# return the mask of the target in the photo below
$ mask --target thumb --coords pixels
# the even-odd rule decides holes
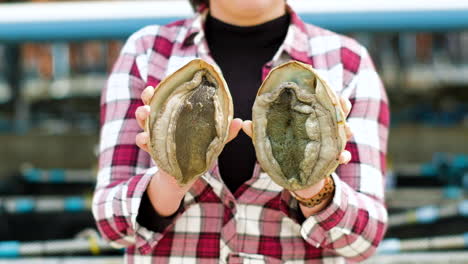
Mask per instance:
[[[250,137],[252,138],[252,121],[248,120],[247,120],[242,123],[242,128],[244,132],[245,133]]]
[[[238,118],[236,118],[232,120],[230,125],[228,139],[226,143],[234,139],[238,134],[242,126],[242,120]]]

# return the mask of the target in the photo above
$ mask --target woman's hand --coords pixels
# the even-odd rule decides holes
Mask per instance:
[[[300,190],[295,191],[296,194],[302,197],[311,197],[318,193],[323,187],[325,183],[325,178],[316,184],[306,189]],[[320,211],[326,207],[330,201],[323,201],[322,203],[312,208],[309,208],[301,205],[302,213],[307,217]],[[340,106],[347,117],[350,112],[351,108],[351,104],[349,100],[344,97],[340,97]],[[339,164],[347,164],[351,159],[351,153],[345,149],[340,155],[339,160]],[[248,120],[242,123],[242,129],[248,136],[252,137],[252,121]],[[346,122],[345,125],[346,135],[348,140],[353,136],[352,132],[348,124]]]
[[[295,191],[296,194],[302,197],[311,197],[318,193],[323,187],[325,183],[325,179],[318,183],[306,189],[300,190]],[[328,200],[324,200],[323,202],[312,208],[307,207],[300,204],[300,207],[305,217],[308,217],[321,211],[329,204],[333,196],[331,196]],[[349,100],[344,97],[340,97],[340,104],[343,111],[346,117],[349,115],[351,108],[351,104]],[[339,161],[340,164],[347,164],[351,159],[351,154],[349,151],[345,150],[340,154]],[[345,121],[345,128],[347,139],[348,140],[353,136],[352,132],[348,124]]]
[[[183,187],[179,186],[175,178],[161,169],[159,169],[157,173],[152,178],[147,189],[147,193],[152,204],[157,213],[162,216],[169,216],[175,213],[179,207],[181,200],[194,182],[188,184]],[[154,94],[155,89],[150,86],[143,90],[141,97],[144,105],[137,108],[135,112],[136,119],[140,127],[144,130],[146,121],[150,114],[151,109],[150,108],[149,103]],[[136,144],[143,150],[149,153],[148,145],[150,138],[148,132],[144,131],[136,134]],[[237,118],[231,121],[228,137],[228,141],[230,141],[236,137],[242,127],[242,120]]]

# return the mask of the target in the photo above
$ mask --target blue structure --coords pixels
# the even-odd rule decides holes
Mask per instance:
[[[122,3],[114,2],[107,4],[90,2],[86,3],[30,4],[0,4],[0,43],[35,41],[57,41],[103,39],[122,39],[146,25],[153,24],[164,24],[187,17],[192,13],[187,1],[134,1]],[[377,32],[391,31],[395,32],[416,31],[439,31],[458,30],[468,28],[468,5],[454,1],[395,1],[382,7],[371,1],[363,0],[350,3],[341,1],[329,1],[325,3],[314,1],[294,1],[288,1],[298,12],[305,21],[331,30],[343,32]]]

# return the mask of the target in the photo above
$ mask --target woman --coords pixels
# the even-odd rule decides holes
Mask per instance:
[[[283,0],[207,0],[194,2],[198,11],[195,17],[163,26],[149,26],[135,33],[128,39],[114,68],[102,97],[102,123],[99,176],[93,203],[93,212],[102,235],[116,246],[126,247],[126,262],[131,263],[251,263],[280,263],[284,262],[305,263],[360,261],[372,255],[385,233],[387,213],[383,204],[385,159],[389,115],[386,95],[366,49],[351,39],[303,22]],[[309,207],[295,199],[290,192],[273,183],[267,174],[260,172],[251,140],[251,108],[258,88],[272,67],[290,59],[310,64],[321,72],[342,98],[341,106],[348,115],[348,125],[354,133],[340,159],[341,164],[331,177],[335,188],[334,194],[317,205]],[[147,152],[148,134],[141,130],[150,110],[146,104],[154,93],[154,88],[163,78],[194,58],[201,58],[220,67],[227,82],[234,101],[235,117],[230,126],[230,142],[225,147],[215,167],[191,185],[184,188],[179,187],[172,176],[157,168]],[[321,192],[325,184],[323,180],[313,186],[295,193],[306,200]]]

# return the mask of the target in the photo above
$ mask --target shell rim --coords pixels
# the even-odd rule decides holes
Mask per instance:
[[[262,94],[263,94],[266,87],[267,80],[277,71],[290,66],[299,67],[308,70],[313,74],[317,81],[322,83],[325,88],[325,90],[333,105],[335,109],[337,115],[340,115],[341,120],[345,120],[346,117],[343,111],[339,105],[338,97],[331,88],[328,82],[320,76],[320,74],[310,65],[298,61],[292,60],[281,64],[273,68],[268,74],[265,78],[262,84],[257,92],[257,97]],[[305,185],[300,188],[294,187],[285,180],[283,178],[277,179],[279,177],[269,175],[276,183],[285,188],[289,190],[294,191],[307,188],[312,185]],[[252,139],[255,146],[258,139],[256,134],[256,130],[255,126],[256,122],[252,122]],[[339,138],[343,135],[344,131],[344,127],[341,125],[339,125],[336,132]],[[341,144],[341,151],[345,150],[346,142],[347,141],[346,136],[341,139],[343,144]],[[337,164],[331,168],[330,175],[340,165],[337,161]]]
[[[162,93],[163,87],[176,75],[181,73],[185,71],[191,67],[197,67],[197,70],[201,70],[205,69],[215,78],[218,83],[227,102],[223,106],[223,111],[227,111],[227,117],[225,121],[225,129],[223,129],[222,141],[224,146],[228,138],[229,132],[229,127],[231,122],[233,118],[233,104],[232,97],[229,90],[228,86],[219,68],[199,58],[192,60],[181,67],[174,72],[162,79],[160,83],[154,88],[155,90],[153,95],[149,101],[147,105],[151,106],[154,102],[160,95],[158,94]],[[156,120],[156,116],[158,115],[159,111],[150,110],[150,114],[145,121],[144,127],[144,131],[148,133],[149,139],[148,145],[149,153],[153,160],[156,162],[157,159],[154,157],[157,153],[153,153],[153,147],[151,142],[152,134],[150,127],[150,123],[154,120]],[[166,97],[169,98],[170,94]],[[198,178],[197,175],[194,179]]]

